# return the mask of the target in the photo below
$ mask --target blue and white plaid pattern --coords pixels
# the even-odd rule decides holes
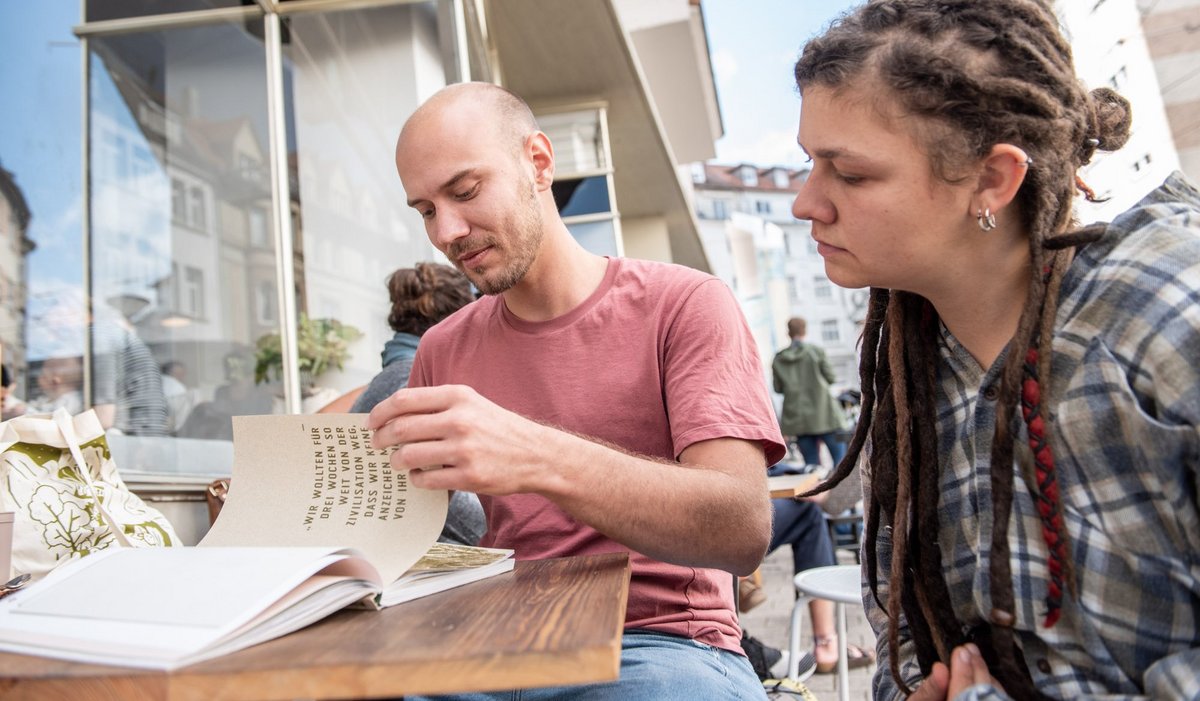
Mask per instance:
[[[1043,411],[1048,411],[1077,593],[1065,593],[1062,619],[1052,628],[1042,628],[1048,579],[1047,552],[1033,499],[1018,475],[1009,532],[1018,640],[1036,688],[1054,698],[1200,699],[1200,432],[1200,194],[1177,173],[1135,207],[1114,220],[1101,240],[1082,248],[1068,272],[1061,291],[1055,331],[1050,386],[1043,385]],[[984,624],[991,609],[988,579],[991,533],[990,447],[996,418],[994,397],[1003,356],[986,373],[943,327],[937,416],[941,465],[940,542],[944,570],[956,616],[967,627]],[[889,672],[885,615],[863,584],[868,618],[879,635],[875,699],[901,698]],[[902,629],[902,673],[911,688],[921,679],[913,648]],[[878,545],[880,578],[886,578],[891,554],[890,529],[882,529]],[[973,687],[963,698],[1003,698],[999,691]],[[1018,463],[1031,461],[1022,424]],[[879,592],[886,602],[886,580]]]

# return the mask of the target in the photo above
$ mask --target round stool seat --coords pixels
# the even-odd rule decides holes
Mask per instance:
[[[849,604],[860,604],[862,600],[862,578],[860,565],[839,565],[813,568],[794,575],[794,585],[799,592],[809,597]]]
[[[794,585],[798,595],[793,610],[789,650],[793,660],[798,654],[799,628],[802,605],[809,599],[822,599],[834,602],[838,637],[839,657],[837,665],[838,693],[839,701],[849,701],[849,673],[847,659],[847,630],[845,604],[862,606],[861,565],[836,565],[808,569],[794,576]],[[789,669],[791,678],[796,678],[797,671],[794,666]]]

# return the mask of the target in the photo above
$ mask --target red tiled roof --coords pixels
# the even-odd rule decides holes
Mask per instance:
[[[697,183],[697,187],[713,189],[748,190],[771,192],[798,192],[809,171],[805,169],[793,169],[775,166],[761,167],[747,163],[741,163],[732,165],[704,163],[705,182]],[[743,182],[739,171],[745,167],[753,168],[757,174],[757,185],[747,186]],[[776,171],[786,172],[788,176],[787,187],[776,187],[775,176]]]

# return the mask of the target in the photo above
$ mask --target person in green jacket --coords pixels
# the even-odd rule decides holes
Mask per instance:
[[[845,445],[836,434],[845,427],[845,416],[829,390],[829,384],[835,380],[835,375],[823,349],[805,342],[806,320],[796,317],[788,320],[788,331],[792,341],[790,346],[778,352],[774,358],[772,368],[775,390],[783,394],[783,405],[780,425],[784,436],[793,436],[807,465],[820,465],[820,444],[825,443],[835,467],[840,461],[845,453]]]

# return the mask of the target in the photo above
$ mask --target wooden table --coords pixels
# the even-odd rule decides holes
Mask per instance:
[[[630,572],[627,553],[518,562],[513,572],[379,611],[345,610],[315,625],[264,644],[167,673],[163,672],[74,663],[37,657],[0,653],[0,699],[35,699],[39,701],[168,700],[378,698],[414,694],[493,690],[607,681],[617,679]]]
[[[794,497],[815,487],[821,480],[815,472],[806,474],[786,474],[768,477],[768,484],[771,498],[779,498]]]

